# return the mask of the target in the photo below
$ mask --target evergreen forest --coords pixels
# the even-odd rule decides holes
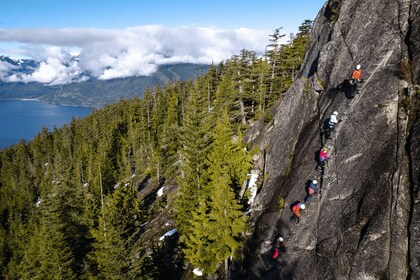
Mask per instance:
[[[193,81],[182,81],[146,90],[142,99],[123,100],[96,111],[86,118],[72,120],[70,124],[50,131],[45,128],[31,141],[23,141],[0,152],[0,274],[2,279],[180,279],[188,269],[197,268],[207,275],[222,269],[229,256],[236,258],[245,238],[246,226],[247,194],[241,197],[239,193],[252,166],[253,151],[242,140],[249,127],[258,120],[268,124],[272,118],[270,107],[281,100],[299,70],[309,43],[312,21],[307,20],[300,26],[297,35],[290,34],[287,43],[283,43],[285,35],[277,28],[270,37],[265,55],[258,58],[254,51],[245,50],[218,65],[211,65],[208,71]],[[165,232],[157,221],[162,213],[166,213],[179,233],[179,239],[158,242],[158,238]],[[165,195],[157,196],[155,192],[165,186]]]

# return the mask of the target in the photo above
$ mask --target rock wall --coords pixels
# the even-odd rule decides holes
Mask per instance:
[[[412,205],[411,205],[410,228],[409,227],[410,235],[410,245],[409,250],[410,262],[409,264],[411,269],[410,274],[411,279],[420,279],[420,223],[419,225],[420,217],[420,121],[419,119],[413,127],[411,131],[407,147],[411,158],[410,164],[411,180],[411,201]]]
[[[420,84],[420,0],[412,0],[410,7],[410,16],[409,20],[410,24],[410,28],[407,35],[407,43],[410,48],[410,59],[413,64],[413,71],[414,75],[413,79],[416,84]]]
[[[412,81],[405,81],[401,72],[401,62],[408,57],[412,60],[412,76],[415,83],[419,83],[420,71],[420,31],[419,0],[334,1],[324,5],[315,22],[312,42],[297,80],[286,94],[283,100],[275,109],[275,121],[266,128],[254,127],[247,138],[266,152],[266,180],[259,192],[250,220],[254,227],[253,235],[246,249],[247,257],[237,278],[245,279],[404,279],[408,277],[419,279],[420,255],[416,241],[420,240],[418,195],[414,199],[412,189],[413,173],[418,172],[418,165],[414,166],[406,150],[410,116],[415,118],[412,112],[402,105]],[[302,201],[306,195],[304,183],[317,178],[323,193],[307,206],[298,225],[290,222],[291,211],[289,205],[296,201]],[[338,111],[342,120],[332,133],[332,139],[326,140],[321,134],[320,127],[333,111]],[[279,235],[284,237],[287,250],[285,256],[286,264],[275,263],[271,258],[274,240]],[[332,158],[322,172],[315,171],[315,154],[324,145],[330,147]],[[361,64],[364,75],[364,82],[358,85],[357,94],[353,96],[347,81],[356,64]],[[281,199],[285,199],[285,208],[280,210],[278,206]],[[417,211],[414,216],[412,203],[416,199]],[[418,144],[413,149],[418,152]]]

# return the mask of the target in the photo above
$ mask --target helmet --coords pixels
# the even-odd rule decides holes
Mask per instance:
[[[333,115],[338,115],[338,113],[339,112],[335,111],[334,110]]]
[[[327,147],[323,147],[322,150],[326,152],[328,151],[328,148]]]
[[[313,184],[317,184],[318,183],[317,180],[313,180],[312,182]]]
[[[357,68],[355,69],[360,70],[361,66],[360,64],[355,67]]]
[[[281,242],[283,242],[285,240],[281,237],[280,237],[277,239]]]
[[[299,207],[302,209],[305,209],[305,204],[303,204]]]

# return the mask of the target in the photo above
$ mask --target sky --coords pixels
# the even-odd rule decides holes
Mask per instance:
[[[53,85],[80,81],[87,78],[80,73],[87,72],[100,80],[152,74],[160,64],[184,62],[195,63],[217,63],[239,53],[241,49],[253,50],[262,55],[270,35],[277,28],[281,27],[284,34],[296,33],[300,24],[306,19],[314,19],[326,0],[303,0],[299,1],[281,0],[146,0],[53,0],[0,0],[0,54],[18,58],[30,58],[40,62],[40,66],[31,74],[12,74],[13,65],[0,61],[0,80],[8,82],[39,82]],[[72,58],[77,55],[77,59]]]

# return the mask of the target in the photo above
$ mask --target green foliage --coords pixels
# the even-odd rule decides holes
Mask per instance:
[[[248,129],[249,123],[262,115],[265,123],[272,121],[273,115],[270,106],[280,98],[292,83],[300,68],[308,44],[312,21],[305,21],[288,43],[279,44],[283,36],[278,28],[272,36],[265,57],[257,58],[254,52],[246,50],[217,66],[210,66],[209,71],[193,81],[173,83],[164,88],[146,89],[143,99],[124,100],[96,111],[84,119],[73,119],[69,125],[49,131],[45,128],[30,142],[21,142],[0,152],[0,260],[2,279],[46,279],[53,277],[68,279],[158,279],[160,263],[151,252],[151,245],[140,242],[142,235],[139,225],[153,218],[154,211],[145,208],[139,198],[140,178],[151,178],[149,183],[154,187],[168,181],[179,186],[177,194],[168,194],[175,198],[174,207],[177,229],[181,233],[182,253],[191,264],[201,268],[207,273],[213,273],[228,256],[234,255],[240,246],[246,222],[242,207],[238,202],[238,193],[251,167],[252,155],[243,143],[242,132]],[[159,209],[162,200],[147,202]]]
[[[311,89],[310,80],[308,79],[306,79],[304,87],[304,95],[307,96],[309,95]]]
[[[137,198],[137,194],[134,188],[128,187],[123,188],[118,188],[112,195],[107,197],[103,206],[99,220],[99,228],[92,230],[92,234],[96,240],[93,244],[94,250],[91,254],[90,258],[97,264],[98,274],[102,279],[127,279],[130,272],[132,273],[132,265],[135,255],[132,251],[134,241],[139,229],[136,222],[141,219],[140,203]]]
[[[205,213],[207,217],[202,225],[204,230],[203,235],[200,240],[208,240],[205,243],[205,254],[199,252],[200,261],[195,264],[207,273],[213,273],[221,262],[234,253],[240,246],[239,238],[245,229],[245,218],[241,210],[241,206],[237,202],[236,192],[245,179],[246,175],[250,168],[251,157],[246,151],[243,146],[241,136],[233,142],[233,135],[228,118],[227,112],[224,112],[217,122],[214,132],[214,141],[208,156],[209,167],[209,182],[207,186],[207,191],[209,192],[208,209]]]
[[[206,172],[208,166],[205,160],[208,152],[211,141],[211,127],[210,114],[206,105],[206,99],[204,93],[199,91],[197,85],[192,91],[187,104],[187,113],[185,114],[183,130],[180,138],[181,146],[180,154],[181,160],[181,174],[178,179],[180,188],[177,200],[176,198],[175,210],[177,217],[178,230],[182,233],[188,233],[190,228],[190,209],[196,209],[199,205],[199,199],[205,194],[204,187],[207,181]]]
[[[265,125],[269,123],[273,120],[274,117],[272,112],[270,111],[272,110],[269,110],[265,112],[263,120]]]
[[[412,110],[413,106],[413,101],[411,97],[403,97],[401,100],[401,106],[407,111],[408,111]]]
[[[332,21],[333,22],[337,20],[339,16],[339,10],[335,8],[334,8],[331,10],[332,14],[330,18],[329,17],[330,21]]]
[[[340,9],[342,0],[331,0],[328,4],[328,18],[331,22],[335,22],[338,18],[340,14]]]
[[[312,29],[312,21],[306,19],[299,28],[299,33],[290,35],[288,44],[280,44],[280,39],[286,35],[280,33],[280,29],[276,29],[273,35],[271,35],[270,43],[267,47],[266,57],[270,67],[270,72],[267,77],[268,89],[267,97],[268,95],[268,105],[270,105],[284,93],[286,92],[293,82],[298,72],[303,61],[306,50],[309,46],[310,40],[309,36]]]
[[[411,62],[407,57],[400,62],[400,76],[401,78],[409,83],[409,85],[412,85],[413,83],[412,64]]]
[[[317,74],[316,77],[318,84],[323,88],[321,89],[325,89],[326,84],[325,83]]]
[[[278,201],[278,205],[279,209],[284,209],[285,203],[285,199],[283,197],[279,197]]]
[[[285,177],[288,177],[291,173],[293,169],[293,160],[294,156],[295,155],[291,154],[288,157],[288,163],[287,168],[284,174]]]

